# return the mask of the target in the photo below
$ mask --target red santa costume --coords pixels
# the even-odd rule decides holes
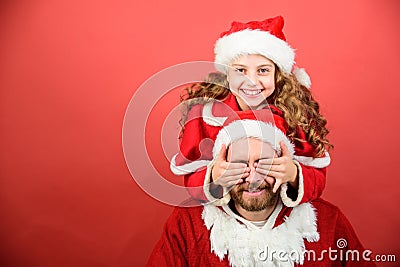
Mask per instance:
[[[321,267],[326,266],[376,266],[370,259],[370,252],[364,249],[357,237],[350,223],[337,207],[321,199],[318,199],[310,203],[305,203],[293,208],[285,207],[279,204],[264,226],[260,228],[238,216],[227,206],[217,207],[211,204],[201,206],[186,208],[177,207],[167,221],[161,238],[155,247],[146,266],[160,267],[165,266],[200,266],[307,266]],[[283,214],[287,213],[292,210],[286,218]]]
[[[241,110],[234,95],[230,94],[224,101],[211,101],[203,105],[199,104],[193,106],[189,112],[187,121],[180,145],[180,151],[171,159],[171,171],[177,175],[184,175],[185,184],[193,197],[201,201],[207,201],[207,192],[203,192],[203,185],[208,183],[210,179],[206,172],[213,166],[212,155],[212,148],[217,134],[231,114]],[[293,73],[302,84],[308,88],[312,85],[310,79],[303,69],[294,68],[294,51],[286,42],[282,31],[283,25],[283,17],[277,17],[260,22],[239,23],[234,21],[230,30],[222,34],[215,47],[215,66],[220,71],[226,73],[226,68],[236,56],[246,54],[260,54],[271,60],[285,73]],[[325,153],[324,157],[314,158],[314,149],[306,140],[306,136],[303,130],[299,127],[297,131],[297,138],[305,141],[294,141],[295,147],[294,163],[298,166],[299,180],[299,187],[297,195],[294,199],[289,197],[285,189],[281,191],[284,204],[291,207],[318,198],[324,189],[326,180],[326,168],[330,163],[329,153]],[[271,111],[278,116],[283,116],[283,112],[273,105],[266,109]]]
[[[166,223],[160,240],[155,247],[146,266],[297,266],[375,266],[369,259],[370,253],[363,248],[349,222],[337,207],[321,199],[291,207],[284,206],[279,199],[275,208],[264,223],[252,222],[245,219],[238,214],[228,193],[224,197],[227,204],[216,206],[210,203],[199,206],[187,208],[177,207]],[[227,145],[244,137],[253,137],[270,144],[273,149],[279,154],[279,143],[283,141],[293,157],[295,149],[281,129],[281,120],[277,119],[269,123],[261,122],[258,117],[256,121],[251,113],[246,113],[223,128],[217,135],[212,153],[215,158],[222,144]]]

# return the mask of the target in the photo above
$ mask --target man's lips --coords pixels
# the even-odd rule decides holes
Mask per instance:
[[[240,192],[244,195],[249,196],[259,196],[266,192],[269,187],[269,185],[265,183],[264,183],[259,186],[259,187],[249,191],[249,186],[248,184],[244,184],[240,186],[238,192]]]
[[[244,195],[251,196],[259,196],[264,193],[265,189],[258,189],[252,192],[247,191],[249,190],[244,190],[242,191]]]

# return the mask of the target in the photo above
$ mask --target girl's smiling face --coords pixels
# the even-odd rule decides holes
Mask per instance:
[[[242,110],[257,109],[262,108],[266,103],[266,98],[270,96],[275,90],[275,65],[272,61],[261,55],[257,54],[251,54],[247,55],[242,55],[233,61],[229,68],[227,76],[229,84],[230,90],[236,97],[240,107]]]

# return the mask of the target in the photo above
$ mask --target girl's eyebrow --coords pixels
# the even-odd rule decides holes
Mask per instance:
[[[263,65],[259,65],[258,68],[263,67],[272,67],[275,65],[269,64],[261,64]]]
[[[273,67],[273,65],[271,64],[266,63],[268,64],[262,64],[257,66],[257,68],[264,67]],[[248,66],[243,64],[235,63],[236,64],[232,64],[232,66],[244,67],[248,67]]]
[[[232,64],[232,66],[245,67],[249,67],[247,65],[239,64]]]

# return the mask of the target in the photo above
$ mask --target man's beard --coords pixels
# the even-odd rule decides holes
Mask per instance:
[[[248,190],[249,184],[247,183],[243,183],[236,186],[230,191],[230,195],[233,201],[241,206],[244,210],[252,212],[261,211],[269,207],[274,207],[277,202],[279,190],[275,193],[273,193],[271,185],[264,181],[258,188],[260,190],[266,189],[265,190],[262,195],[258,196],[249,196],[244,199],[243,196],[243,192]]]

